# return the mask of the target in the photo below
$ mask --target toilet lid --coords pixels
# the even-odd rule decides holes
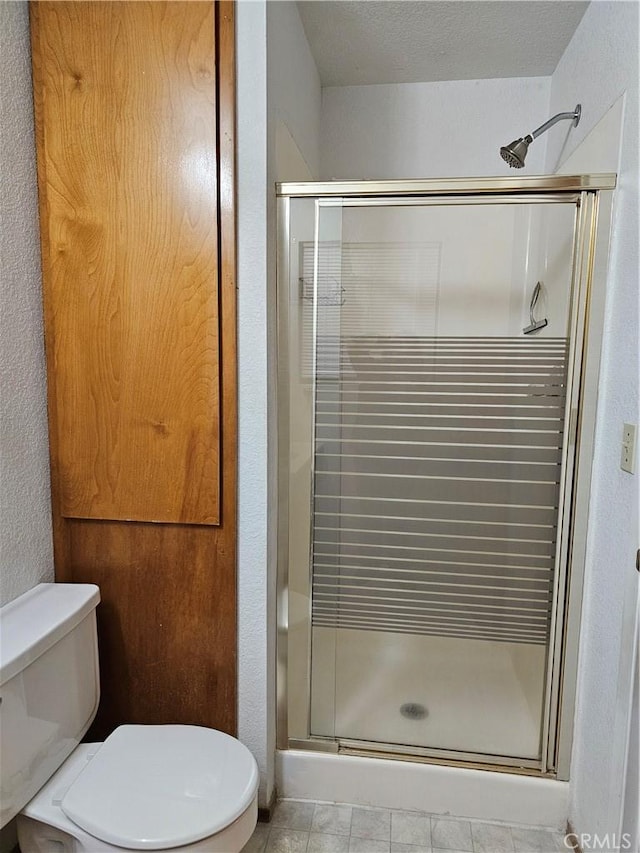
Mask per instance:
[[[257,791],[258,773],[255,760],[247,748],[234,738],[216,730],[201,727],[176,725],[154,726],[125,725],[118,728],[108,737],[64,795],[60,807],[74,823],[98,839],[114,845],[136,849],[164,849],[188,844],[219,832],[236,820],[250,805]]]

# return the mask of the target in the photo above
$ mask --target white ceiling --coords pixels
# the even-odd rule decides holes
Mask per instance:
[[[573,0],[491,0],[419,0],[297,0],[309,44],[315,59],[323,86],[337,86],[551,75],[589,4]]]

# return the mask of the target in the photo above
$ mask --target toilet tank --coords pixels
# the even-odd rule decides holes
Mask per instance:
[[[0,828],[18,813],[73,751],[95,717],[99,699],[99,677],[95,611],[100,598],[98,586],[85,584],[51,584],[37,586],[0,609]]]

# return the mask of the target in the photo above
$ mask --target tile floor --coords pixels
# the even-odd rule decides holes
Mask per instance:
[[[420,813],[361,807],[337,804],[333,805],[303,801],[283,800],[276,805],[271,824],[259,823],[243,853],[560,853],[567,850],[561,833],[443,817]]]

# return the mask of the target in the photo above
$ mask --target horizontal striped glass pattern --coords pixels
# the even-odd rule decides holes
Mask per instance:
[[[405,334],[433,335],[436,331],[441,245],[437,242],[345,242],[324,240],[316,245],[312,242],[301,242],[299,266],[302,274],[298,283],[302,300],[301,345],[302,374],[309,379],[312,375],[313,349],[314,298],[318,309],[318,327],[321,333],[338,330],[341,336]],[[317,351],[316,371],[322,376],[335,375],[334,350],[320,347]]]
[[[544,644],[548,639],[554,569],[567,363],[567,340],[558,338],[481,338],[331,334],[331,324],[319,325],[316,349],[315,477],[312,561],[313,565],[313,625]]]

